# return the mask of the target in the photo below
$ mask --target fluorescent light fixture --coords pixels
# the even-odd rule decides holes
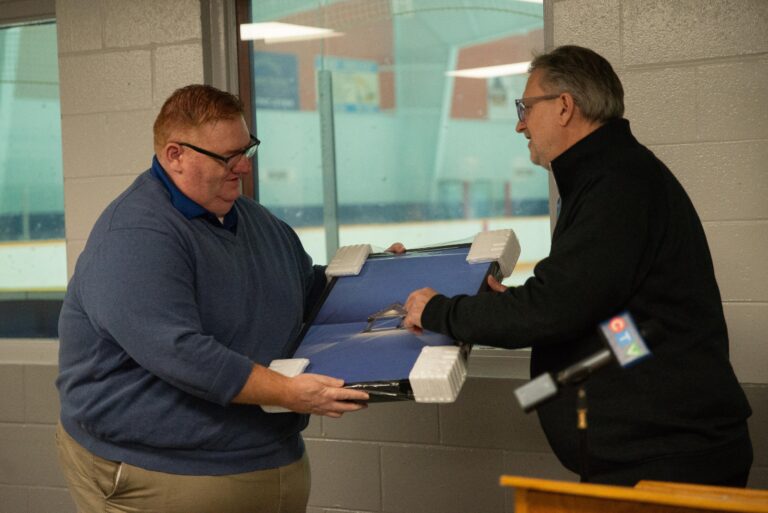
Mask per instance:
[[[331,29],[275,22],[263,22],[261,23],[240,24],[241,40],[245,41],[254,40],[263,40],[267,44],[318,39],[340,36],[344,34]]]
[[[457,70],[446,72],[447,76],[470,78],[483,79],[501,76],[505,76],[523,74],[527,73],[531,62],[527,61],[524,62],[512,63],[508,64],[484,67]]]
[[[521,1],[530,3],[543,4],[543,0],[518,0]]]

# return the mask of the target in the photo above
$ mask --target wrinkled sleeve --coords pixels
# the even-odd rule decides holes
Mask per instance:
[[[488,292],[473,296],[435,297],[427,304],[422,316],[423,328],[439,332],[465,342],[508,348],[517,348],[556,342],[595,328],[602,321],[624,308],[645,271],[638,266],[644,251],[653,251],[646,246],[651,202],[648,202],[649,186],[641,183],[620,186],[607,177],[590,184],[581,202],[572,207],[566,227],[559,234],[556,228],[550,255],[535,266],[534,275],[521,286],[511,288],[505,293]]]

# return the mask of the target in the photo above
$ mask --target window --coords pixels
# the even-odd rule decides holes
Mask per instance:
[[[534,264],[549,253],[548,174],[530,162],[525,138],[515,132],[516,118],[514,98],[521,97],[532,52],[544,49],[542,3],[512,0],[415,0],[253,1],[239,32],[251,61],[240,91],[252,104],[254,130],[262,141],[258,156],[256,192],[260,202],[294,227],[317,264],[327,262],[339,245],[370,243],[382,250],[396,240],[412,248],[469,240],[479,231],[513,227],[521,242],[524,254],[509,284],[520,283],[530,275]]]
[[[64,236],[63,191],[57,48],[55,22],[0,27],[0,319],[0,337],[55,337],[58,314],[66,284],[66,253]]]

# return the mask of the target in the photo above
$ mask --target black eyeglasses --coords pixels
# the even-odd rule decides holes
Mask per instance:
[[[223,156],[196,146],[185,142],[176,142],[176,144],[187,147],[197,152],[223,162],[229,169],[233,168],[244,156],[249,159],[256,155],[260,140],[250,133],[250,141],[249,145],[233,154],[229,156]]]
[[[559,97],[561,93],[557,94],[553,94],[540,96],[528,97],[521,98],[515,100],[518,118],[520,122],[524,122],[526,115],[526,110],[532,107],[533,104],[539,101],[548,100],[554,99]],[[528,103],[526,106],[526,102]]]

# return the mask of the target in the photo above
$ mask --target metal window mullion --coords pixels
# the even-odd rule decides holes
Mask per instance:
[[[323,217],[326,246],[327,262],[331,261],[339,246],[338,204],[337,199],[335,146],[334,116],[332,84],[332,74],[330,70],[318,70],[318,107],[320,127],[323,197]]]

